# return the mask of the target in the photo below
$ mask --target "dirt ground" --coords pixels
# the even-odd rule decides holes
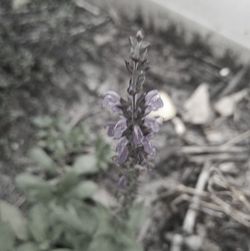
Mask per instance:
[[[138,29],[143,28],[147,39],[151,44],[149,56],[151,67],[146,83],[146,88],[150,89],[155,88],[168,94],[176,110],[176,115],[162,124],[161,131],[155,141],[158,151],[153,170],[148,171],[147,182],[143,181],[140,190],[140,195],[152,202],[151,211],[143,236],[145,251],[179,250],[232,251],[250,251],[250,173],[249,169],[250,139],[250,98],[249,85],[250,71],[248,66],[236,64],[233,56],[229,53],[220,58],[214,57],[206,43],[196,36],[191,44],[186,44],[183,38],[173,26],[161,32],[145,27],[140,18],[131,22],[124,17],[105,12],[95,7],[86,9],[70,1],[32,1],[24,7],[13,10],[10,1],[5,0],[0,8],[0,44],[3,49],[0,52],[0,174],[0,198],[15,202],[16,197],[12,180],[27,164],[26,153],[34,142],[36,130],[32,124],[33,118],[39,115],[59,115],[70,121],[83,119],[94,129],[104,133],[103,127],[109,118],[108,114],[103,113],[100,103],[101,96],[105,91],[112,89],[125,94],[128,78],[124,65],[124,60],[128,55],[129,42],[128,37],[135,34]],[[198,95],[208,97],[208,104],[198,99],[201,106],[207,106],[201,113],[210,113],[201,122],[195,121],[197,106],[187,104],[194,95],[196,89],[202,85],[207,87]],[[218,102],[227,97],[226,103],[218,108]],[[228,106],[232,107],[232,111],[227,113]]]

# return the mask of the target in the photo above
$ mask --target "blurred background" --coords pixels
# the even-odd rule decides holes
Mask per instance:
[[[123,60],[129,57],[129,36],[134,35],[140,29],[144,30],[145,40],[151,43],[149,53],[150,67],[145,86],[146,90],[159,89],[165,106],[156,114],[162,121],[161,130],[154,142],[157,147],[157,156],[148,171],[143,170],[135,196],[147,205],[147,217],[142,221],[139,240],[144,250],[153,251],[171,250],[240,251],[250,250],[250,196],[249,192],[250,176],[249,164],[250,142],[250,109],[249,78],[250,40],[249,11],[250,3],[246,0],[237,1],[159,0],[104,0],[73,0],[1,0],[0,6],[0,199],[26,212],[27,206],[25,196],[16,188],[15,181],[17,175],[28,172],[49,180],[50,176],[34,168],[34,162],[51,163],[68,168],[76,163],[80,156],[94,154],[100,172],[95,170],[89,177],[109,193],[112,198],[102,195],[113,207],[124,206],[117,191],[118,182],[124,173],[111,162],[114,154],[112,143],[107,137],[105,127],[113,115],[102,111],[102,95],[111,88],[125,97],[129,78]],[[44,250],[55,250],[53,245]],[[75,247],[64,250],[81,250]],[[29,153],[35,148],[35,154]]]

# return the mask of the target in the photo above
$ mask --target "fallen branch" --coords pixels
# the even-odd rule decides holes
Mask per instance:
[[[220,97],[226,96],[227,95],[234,90],[239,83],[243,78],[248,70],[248,67],[245,67],[239,71],[231,80],[226,87],[220,94]]]
[[[199,208],[200,204],[200,195],[204,190],[210,175],[211,166],[210,168],[209,163],[210,162],[206,162],[197,182],[196,187],[195,189],[196,193],[193,197],[190,205],[185,217],[182,228],[184,232],[189,233],[187,234],[192,234],[193,232],[194,227],[197,215],[197,209]],[[183,238],[181,235],[177,234],[178,235],[174,235],[172,240],[171,247],[171,251],[180,251],[183,242]]]
[[[74,3],[80,8],[81,8],[95,16],[99,16],[101,12],[99,8],[98,7],[94,5],[89,3],[89,2],[82,0],[74,0]]]
[[[248,139],[250,136],[250,130],[249,130],[245,132],[239,135],[238,135],[230,140],[224,144],[223,143],[223,147],[228,147],[239,143],[244,140]]]
[[[247,150],[246,148],[242,147],[227,145],[222,145],[218,146],[185,146],[181,148],[181,153],[188,154],[207,154],[212,153],[216,154],[225,153],[241,153]]]
[[[197,194],[195,195],[194,196],[192,202],[189,207],[188,211],[184,220],[183,226],[183,230],[188,233],[191,234],[193,231],[194,226],[197,215],[197,210],[195,209],[199,208],[200,202],[200,196],[199,196],[203,191],[204,190],[210,175],[211,167],[209,166],[209,162],[205,164],[203,169],[202,172],[201,172],[195,189]]]

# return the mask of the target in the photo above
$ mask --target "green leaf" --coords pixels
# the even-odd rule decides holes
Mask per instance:
[[[49,218],[48,211],[43,205],[39,204],[37,205],[35,205],[30,211],[29,215],[30,219],[29,226],[30,231],[33,237],[37,242],[41,243],[45,241],[47,236],[47,231],[49,227]]]
[[[93,200],[97,202],[103,206],[107,208],[116,207],[118,205],[116,199],[108,192],[104,189],[98,189],[98,190],[93,196]]]
[[[42,116],[44,117],[38,117],[34,118],[32,122],[33,122],[33,124],[39,128],[47,128],[51,126],[53,122],[53,119],[51,117],[47,116]]]
[[[92,197],[98,190],[98,188],[97,184],[91,181],[85,181],[81,183],[73,190],[72,194],[78,198],[80,199],[84,199]]]
[[[19,174],[21,175],[17,176],[16,181],[17,187],[23,191],[31,200],[35,199],[36,200],[43,199],[41,200],[46,200],[51,198],[53,194],[52,193],[52,189],[51,185],[47,182],[41,179],[41,178],[34,175],[28,174]]]
[[[64,208],[57,205],[53,205],[51,206],[53,211],[53,217],[55,217],[56,221],[58,221],[63,224],[64,224],[66,229],[72,229],[79,232],[87,234],[93,234],[97,226],[97,220],[95,214],[83,207],[77,210],[74,206],[70,204],[67,208]]]
[[[68,230],[65,234],[65,239],[66,243],[71,243],[72,249],[75,251],[86,251],[90,243],[92,238],[91,238],[92,236],[87,235],[80,233],[73,233],[69,231]]]
[[[136,233],[142,226],[145,222],[147,217],[147,212],[143,206],[142,204],[137,203],[133,205],[133,206],[130,210],[130,218],[128,222],[128,226],[129,226],[132,232]]]
[[[16,180],[17,186],[23,190],[26,190],[28,188],[39,188],[47,185],[45,183],[40,177],[33,175],[24,173],[17,176]]]
[[[72,251],[72,249],[67,249],[61,248],[59,249],[54,249],[50,251]]]
[[[50,157],[42,148],[36,147],[32,149],[31,150],[29,154],[30,158],[38,165],[48,170],[54,169],[55,164],[54,163],[54,162]]]
[[[110,161],[112,155],[110,147],[110,145],[105,142],[101,137],[98,137],[95,146],[96,150],[97,166],[101,169],[106,170],[108,167],[108,161]]]
[[[15,240],[15,236],[9,225],[7,223],[3,223],[0,219],[0,250],[3,251],[13,251],[14,249]]]
[[[36,245],[32,243],[28,242],[30,243],[26,243],[19,246],[14,250],[18,251],[39,251]]]
[[[57,185],[57,194],[60,195],[65,195],[65,194],[70,192],[78,185],[79,179],[78,175],[76,173],[72,172],[67,172],[69,173],[64,174],[58,182]]]
[[[52,243],[56,243],[60,242],[61,237],[63,234],[65,230],[65,226],[62,224],[57,224],[57,222],[53,216],[54,215],[51,215],[50,220],[50,225],[53,226],[52,232],[51,230],[49,237],[50,235],[50,240]]]
[[[105,208],[101,206],[96,206],[94,209],[96,213],[97,216],[98,214],[98,219],[99,223],[98,228],[95,234],[97,236],[107,234],[112,236],[113,235],[118,235],[117,228],[114,224],[114,220],[111,214],[110,215],[110,211]]]
[[[19,209],[12,205],[6,202],[2,201],[0,201],[0,217],[4,223],[5,222],[8,223],[15,234],[17,238],[18,238],[21,240],[26,240],[28,236],[27,229],[27,224],[26,220]]]
[[[122,248],[118,246],[115,240],[115,235],[113,239],[111,236],[107,235],[101,235],[103,236],[99,236],[93,240],[88,250],[89,251],[119,251],[117,250],[121,251],[125,249],[120,249]]]
[[[89,155],[83,155],[77,158],[73,166],[73,170],[78,174],[93,174],[98,172],[98,170],[96,160],[96,156],[92,154],[87,154]]]

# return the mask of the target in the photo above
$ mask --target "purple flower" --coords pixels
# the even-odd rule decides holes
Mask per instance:
[[[123,163],[127,160],[129,152],[128,151],[128,146],[127,148],[128,141],[126,137],[122,137],[118,143],[116,149],[117,154],[118,152],[117,160],[118,164],[122,164]]]
[[[124,99],[115,92],[113,91],[109,91],[104,95],[103,106],[109,109],[113,113],[117,113],[121,117],[114,122],[108,123],[108,136],[119,141],[116,145],[116,164],[122,164],[130,160],[132,164],[146,164],[148,158],[152,158],[156,152],[156,148],[150,143],[151,136],[158,132],[160,125],[156,119],[146,116],[150,113],[157,110],[163,106],[163,102],[157,90],[152,90],[148,92],[145,92],[144,85],[146,74],[149,68],[148,56],[147,51],[149,44],[143,40],[143,34],[140,30],[136,35],[136,37],[131,37],[130,40],[131,48],[129,58],[125,62],[128,71],[130,75],[129,84],[127,90],[128,98]]]
[[[150,131],[154,133],[158,132],[160,128],[160,124],[158,123],[156,119],[146,117],[144,120],[144,124]]]
[[[118,183],[119,188],[124,189],[126,188],[128,184],[128,180],[127,177],[123,175],[123,176],[120,177]]]
[[[151,143],[149,140],[149,137],[144,137],[142,144],[143,144],[144,150],[149,156],[154,157],[156,153],[156,149]]]
[[[150,91],[149,91],[145,97],[146,111],[148,113],[152,111],[155,111],[162,107],[164,106],[162,105],[164,105],[162,100],[157,90],[152,90]]]
[[[127,122],[126,118],[122,117],[115,125],[113,129],[113,135],[114,139],[120,139],[122,137],[123,133],[127,128]],[[111,129],[110,132],[112,132],[112,127],[109,129]]]
[[[121,98],[116,92],[112,91],[108,91],[104,96],[103,103],[103,107],[104,107],[111,110],[113,112],[119,112],[121,111],[120,107],[121,105],[120,100],[121,102]]]
[[[143,133],[141,129],[138,125],[135,125],[133,129],[133,143],[136,145],[141,145],[144,137]]]
[[[109,123],[107,126],[108,130],[107,128],[107,133],[109,137],[113,137],[114,135],[114,128],[116,124],[117,123]]]

